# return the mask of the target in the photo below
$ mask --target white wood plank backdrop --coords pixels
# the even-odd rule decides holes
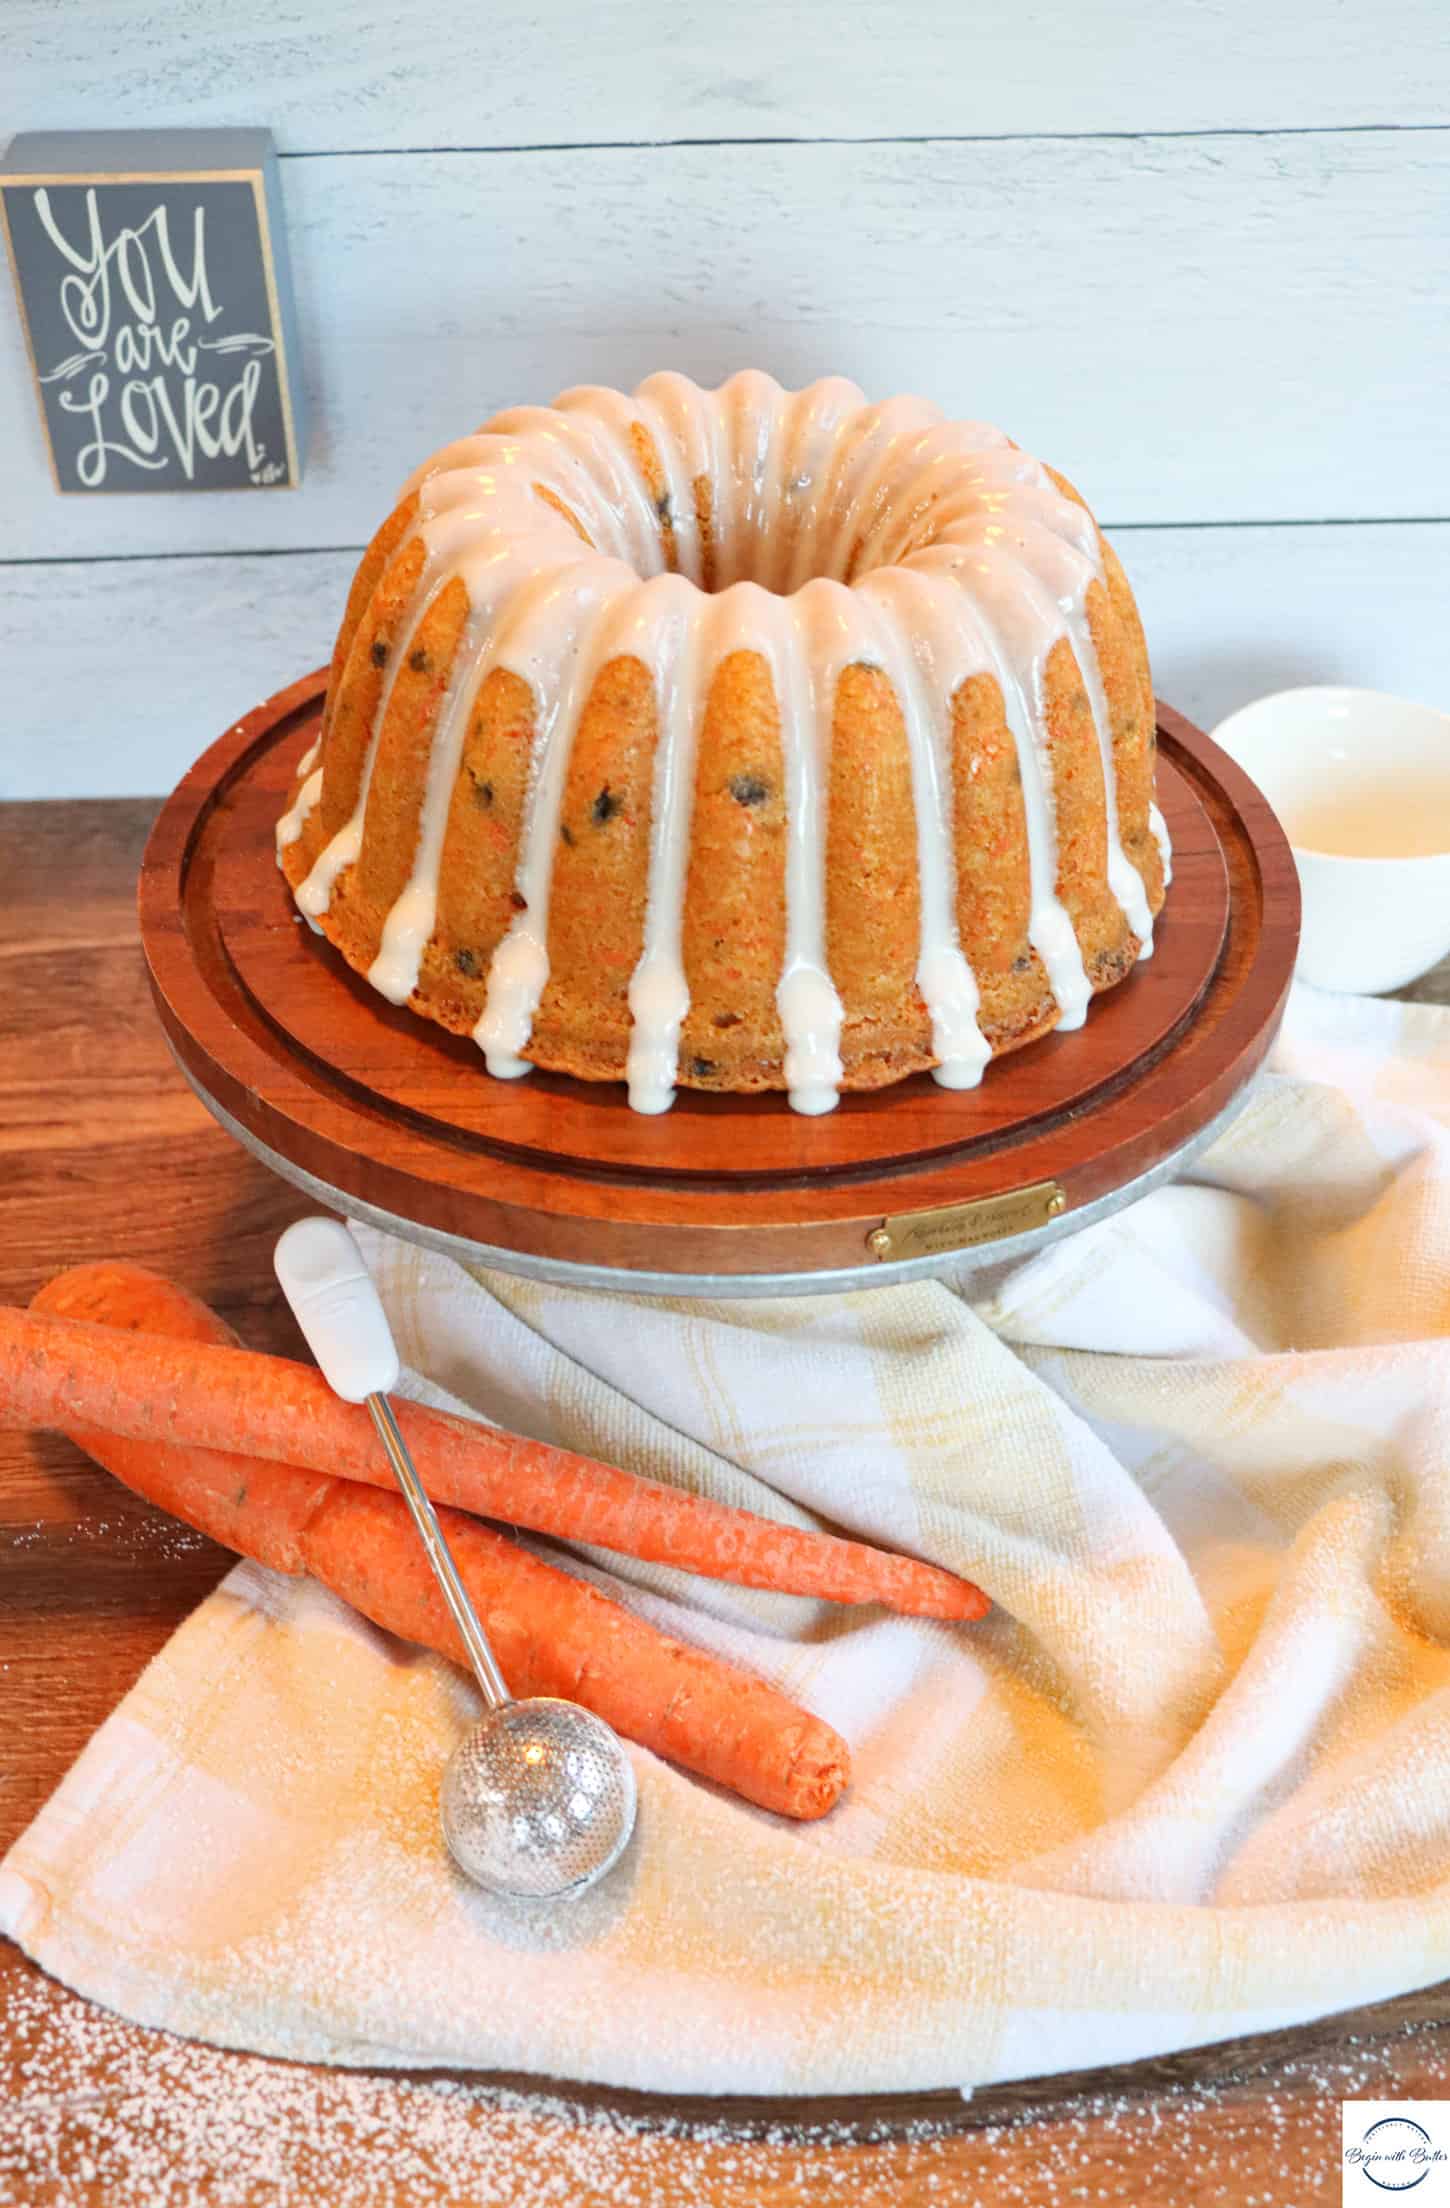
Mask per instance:
[[[0,306],[0,791],[30,795],[160,789],[230,717],[325,654],[352,557],[416,458],[502,403],[589,379],[627,383],[665,363],[712,380],[749,361],[794,382],[841,368],[876,395],[910,387],[1004,426],[1073,475],[1119,540],[1142,594],[1163,695],[1210,718],[1279,681],[1339,676],[1450,699],[1450,12],[1441,0],[1351,0],[1326,14],[1315,0],[986,0],[956,12],[937,0],[706,8],[697,0],[511,0],[456,20],[419,5],[276,0],[5,0],[8,117],[20,128],[267,121],[278,134],[315,429],[300,491],[59,499],[50,486],[14,309]]]
[[[285,189],[307,369],[319,426],[303,490],[56,498],[34,431],[34,394],[11,318],[0,441],[20,457],[14,554],[297,547],[365,541],[396,486],[427,451],[520,396],[547,398],[567,382],[635,383],[657,365],[679,365],[709,383],[750,362],[795,385],[844,364],[874,396],[908,388],[993,421],[1075,477],[1110,522],[1450,515],[1450,411],[1427,405],[1428,364],[1450,356],[1450,130],[1350,134],[594,149],[583,152],[325,157],[287,163]]]
[[[1403,125],[1450,122],[1444,0],[1035,0],[500,0],[446,11],[405,0],[250,0],[5,0],[6,73],[14,111],[30,127],[218,126],[267,119],[287,152],[783,137],[901,137]]]

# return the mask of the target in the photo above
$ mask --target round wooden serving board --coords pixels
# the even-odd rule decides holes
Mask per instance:
[[[383,1000],[300,921],[274,857],[273,832],[299,757],[317,732],[325,678],[320,670],[261,705],[206,751],[161,811],[139,880],[141,931],[160,1017],[184,1072],[223,1125],[285,1176],[333,1206],[474,1259],[579,1283],[687,1293],[772,1293],[876,1284],[1022,1253],[1127,1201],[1177,1170],[1231,1112],[1274,1038],[1292,972],[1300,921],[1297,879],[1286,839],[1256,788],[1197,728],[1161,706],[1159,796],[1174,842],[1174,878],[1153,958],[1090,1007],[1087,1025],[996,1061],[976,1091],[944,1091],[926,1075],[843,1101],[824,1119],[794,1115],[783,1096],[719,1097],[681,1090],[673,1111],[655,1119],[630,1112],[622,1086],[537,1074],[517,1083],[492,1080],[476,1047]]]

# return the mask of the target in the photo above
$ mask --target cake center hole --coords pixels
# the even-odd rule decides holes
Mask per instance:
[[[776,480],[764,472],[716,484],[710,476],[699,474],[688,488],[672,491],[659,469],[641,467],[638,478],[653,511],[642,527],[638,506],[627,512],[617,498],[603,498],[586,516],[569,507],[558,493],[536,483],[535,489],[588,544],[631,566],[643,581],[674,571],[711,595],[747,581],[776,596],[790,596],[816,578],[851,584],[870,569],[901,555],[893,530],[878,528],[883,516],[874,513],[864,525],[843,529],[838,513],[822,505],[826,485],[806,470]]]
[[[789,596],[816,578],[848,583],[864,570],[858,538],[841,530],[833,516],[818,504],[823,487],[807,472],[773,481],[759,477],[727,483],[721,496],[708,477],[696,478],[685,512],[679,512],[681,496],[663,489],[653,494],[659,533],[660,571],[677,571],[712,595],[744,581],[752,583],[774,595]]]

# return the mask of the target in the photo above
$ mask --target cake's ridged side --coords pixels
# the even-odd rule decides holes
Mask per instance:
[[[957,872],[956,918],[962,950],[974,972],[981,994],[981,1024],[996,1051],[1043,1031],[1057,1016],[1042,962],[1028,941],[1031,896],[1026,821],[1017,748],[1008,725],[1000,686],[990,675],[972,676],[958,688],[952,707],[952,826]]]
[[[1156,757],[1155,702],[1146,640],[1138,607],[1118,556],[1095,524],[1096,544],[1104,581],[1089,585],[1085,608],[1108,706],[1116,787],[1116,816],[1122,848],[1143,879],[1151,912],[1156,915],[1163,903],[1164,871],[1162,855],[1150,824]],[[1043,471],[1057,489],[1086,513],[1090,511],[1082,495],[1065,475],[1048,465]]]
[[[404,498],[383,523],[367,546],[351,584],[343,617],[338,631],[331,660],[323,726],[325,736],[352,646],[382,575],[416,520],[418,501],[416,493]]]
[[[483,1009],[489,965],[514,917],[513,893],[529,779],[534,722],[533,695],[527,683],[509,670],[494,668],[484,678],[470,706],[459,769],[450,798],[440,863],[437,917],[433,935],[424,952],[419,992],[429,997],[429,1008],[448,1007],[447,1025],[469,1033]]]
[[[1124,850],[1141,873],[1154,914],[1161,909],[1164,893],[1164,861],[1149,821],[1154,797],[1157,746],[1155,704],[1147,646],[1138,609],[1120,562],[1108,541],[1100,536],[1108,610],[1104,612],[1101,586],[1089,591],[1088,613],[1111,708],[1119,827]]]
[[[780,1086],[784,1042],[775,995],[785,956],[786,804],[780,717],[769,670],[758,654],[738,651],[724,658],[710,683],[699,731],[682,939],[683,959],[691,1001],[681,1032],[680,1078],[702,1086]]]
[[[536,483],[532,487],[534,494],[545,504],[553,509],[585,544],[593,547],[593,540],[581,519],[559,494],[548,486]]]
[[[1154,695],[1148,649],[1140,612],[1120,560],[1107,538],[1099,532],[1098,539],[1108,593],[1113,609],[1124,632],[1139,691],[1139,707],[1145,723],[1150,751],[1155,747],[1154,726]]]
[[[700,475],[692,479],[700,562],[700,588],[710,594],[716,589],[715,524],[712,483],[708,476]]]
[[[1045,716],[1050,750],[1058,849],[1057,894],[1072,921],[1089,980],[1097,987],[1102,977],[1124,971],[1136,955],[1136,941],[1109,887],[1107,873],[1106,797],[1098,733],[1079,666],[1070,641],[1063,637],[1049,653],[1044,680]]]
[[[332,716],[324,738],[322,795],[316,816],[323,843],[344,826],[358,803],[375,723],[397,651],[406,636],[409,615],[427,558],[421,538],[412,536],[390,561],[360,615],[333,700]]]
[[[857,664],[844,669],[835,693],[829,770],[825,864],[827,965],[843,1005],[841,1052],[846,1084],[877,1069],[888,1079],[932,1064],[930,1023],[917,986],[916,969],[921,929],[921,902],[911,764],[905,724],[894,690],[882,671]]]
[[[535,1047],[541,1061],[589,1076],[620,1078],[624,1069],[630,1032],[629,983],[642,953],[649,877],[653,774],[659,726],[652,677],[639,658],[624,656],[608,661],[595,680],[582,713],[567,771],[550,897],[548,941],[549,977],[535,1018]]]
[[[366,804],[360,853],[347,882],[347,896],[374,923],[379,941],[386,917],[409,883],[416,858],[422,801],[441,707],[469,609],[468,591],[461,578],[453,577],[431,598],[403,644],[378,734]]]
[[[671,572],[678,572],[680,566],[675,522],[670,502],[668,478],[654,441],[643,423],[636,421],[630,427],[630,444],[639,470],[655,506],[665,568]]]

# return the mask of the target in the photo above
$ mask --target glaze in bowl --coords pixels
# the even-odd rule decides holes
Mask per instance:
[[[1225,719],[1212,737],[1253,778],[1279,817],[1293,848],[1303,895],[1303,922],[1296,976],[1321,989],[1372,995],[1405,986],[1450,952],[1450,714],[1387,693],[1322,684],[1270,694]]]

